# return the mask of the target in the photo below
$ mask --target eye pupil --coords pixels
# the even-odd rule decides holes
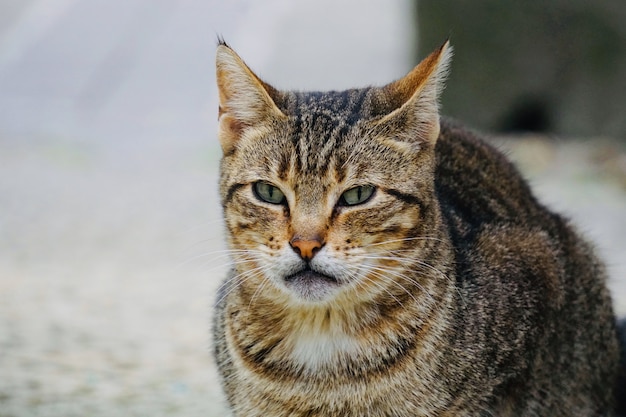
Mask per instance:
[[[285,200],[285,197],[283,193],[279,188],[272,185],[268,183],[262,182],[258,182],[253,184],[254,193],[259,200],[269,203],[274,204],[283,204]]]
[[[340,200],[340,205],[348,206],[352,206],[364,203],[370,199],[376,189],[373,186],[365,185],[363,186],[358,186],[348,190],[343,193]]]

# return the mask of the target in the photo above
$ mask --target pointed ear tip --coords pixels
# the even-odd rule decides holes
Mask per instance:
[[[217,37],[217,47],[219,48],[223,47],[228,49],[232,49],[221,34],[218,34]]]
[[[454,48],[450,44],[449,40],[448,39],[440,48],[438,52],[438,62],[444,66],[444,67],[448,67],[450,65],[452,58],[454,54]]]
[[[442,45],[440,48],[440,53],[443,54],[448,55],[452,55],[454,50],[454,49],[450,42],[450,41],[449,37]]]
[[[239,58],[235,51],[231,47],[226,44],[219,44],[216,50],[216,63],[219,67],[219,65],[225,65],[233,62]]]
[[[236,53],[231,47],[224,39],[221,35],[218,35],[217,40],[217,45],[216,52],[218,55],[226,53],[227,54],[231,56],[236,55]]]
[[[219,43],[216,50],[217,54],[224,53],[231,51],[232,53],[232,50],[228,45],[224,43]]]

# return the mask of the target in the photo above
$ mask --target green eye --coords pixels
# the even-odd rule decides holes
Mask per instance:
[[[362,186],[358,186],[348,190],[343,193],[340,200],[341,205],[349,206],[361,204],[369,200],[374,193],[375,189],[373,186],[367,185]]]
[[[267,183],[263,182],[254,183],[253,188],[257,197],[261,200],[273,204],[283,204],[285,200],[285,197],[283,193],[279,188]]]

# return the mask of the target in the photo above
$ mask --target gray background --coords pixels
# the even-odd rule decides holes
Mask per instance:
[[[350,1],[312,0],[303,1],[131,0],[8,0],[0,3],[0,416],[223,416],[224,406],[210,352],[210,317],[212,300],[226,267],[216,183],[220,151],[215,137],[217,108],[213,61],[217,34],[222,35],[260,76],[281,88],[322,89],[378,84],[400,77],[415,63],[413,8],[408,0]],[[618,311],[626,313],[625,261],[626,245],[626,159],[623,147],[607,137],[574,142],[528,136],[497,139],[522,167],[545,202],[570,214],[596,243],[609,264]]]

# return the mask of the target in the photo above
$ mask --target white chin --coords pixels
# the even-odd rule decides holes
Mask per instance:
[[[300,299],[311,302],[318,302],[327,299],[338,290],[341,284],[334,278],[310,270],[306,270],[285,278],[284,283],[289,290]]]

